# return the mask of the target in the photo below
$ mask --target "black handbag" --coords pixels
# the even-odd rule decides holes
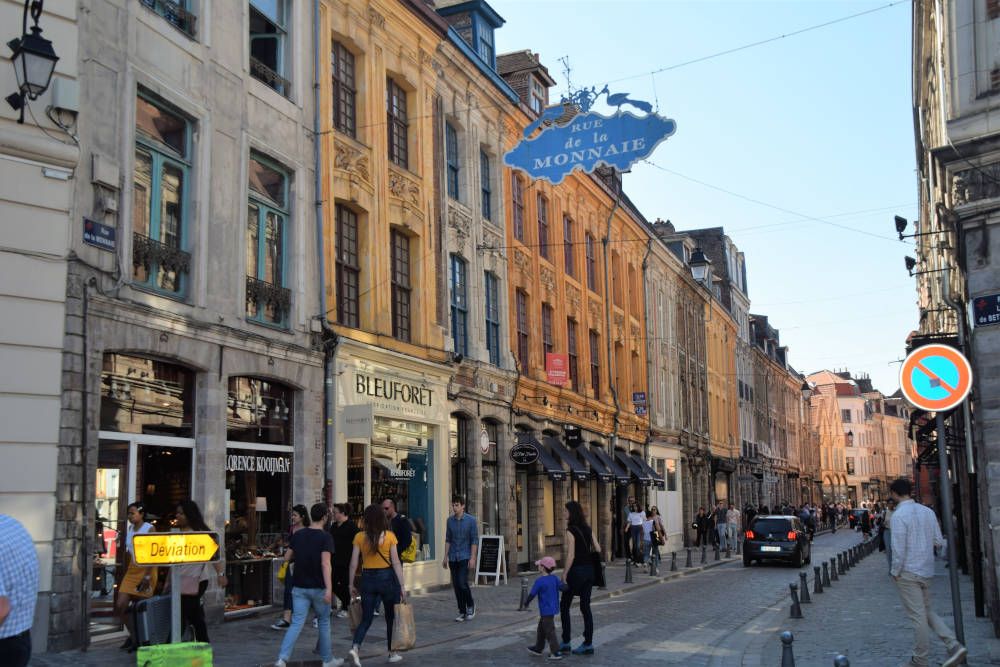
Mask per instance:
[[[591,548],[589,553],[590,561],[594,574],[594,586],[601,588],[606,587],[605,565],[600,552],[593,549],[593,542],[591,542]],[[578,537],[583,538],[582,531]]]

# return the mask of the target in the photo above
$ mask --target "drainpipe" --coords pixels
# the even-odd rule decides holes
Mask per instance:
[[[650,426],[647,430],[644,446],[644,457],[649,460],[649,446],[651,438],[652,416],[652,393],[651,389],[654,373],[653,362],[647,335],[647,343],[645,344],[647,359],[646,410],[646,415]],[[644,318],[649,318],[649,309],[650,295],[648,291],[647,270],[648,272],[649,257],[652,251],[653,239],[649,239],[642,263],[643,299],[643,308]],[[647,320],[646,332],[649,331]]]
[[[321,96],[320,77],[321,65],[319,44],[321,39],[320,10],[320,0],[313,0],[314,52],[313,115],[315,219],[317,250],[319,313],[317,317],[321,325],[324,357],[324,384],[323,388],[324,410],[324,481],[325,501],[329,504],[336,495],[334,487],[334,449],[336,433],[334,422],[336,407],[336,393],[334,383],[334,372],[339,336],[331,329],[327,316],[326,287],[326,273],[322,187],[321,122]]]
[[[612,338],[611,334],[612,308],[612,296],[610,286],[610,268],[609,245],[612,221],[614,214],[620,205],[620,190],[616,190],[614,205],[608,215],[606,226],[606,233],[602,241],[604,258],[605,312],[607,331],[607,343],[609,386],[615,407],[613,419],[613,430],[610,443],[609,454],[614,461],[614,450],[618,440],[619,417],[621,412],[617,390],[614,379],[614,363]],[[613,508],[611,520],[612,539],[610,546],[614,555],[616,540],[620,546],[621,537],[618,522],[621,513],[616,502],[612,502]],[[617,484],[612,491],[612,501],[618,494]]]

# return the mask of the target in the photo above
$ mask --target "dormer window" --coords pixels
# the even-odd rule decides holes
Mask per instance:
[[[547,104],[547,89],[541,84],[537,78],[532,77],[530,88],[530,108],[536,113],[540,114]]]
[[[481,19],[478,23],[478,43],[477,48],[479,56],[492,68],[495,67],[494,37],[493,29]]]

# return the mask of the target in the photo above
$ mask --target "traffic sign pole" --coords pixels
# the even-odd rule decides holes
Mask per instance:
[[[181,630],[181,580],[180,571],[176,565],[170,567],[171,603],[171,643],[182,643]]]
[[[939,410],[936,414],[936,421],[938,444],[938,451],[943,519],[946,528],[949,575],[956,637],[960,643],[965,644],[964,627],[961,605],[959,585],[954,522],[952,512],[952,486],[949,473],[949,464],[946,446],[945,427],[943,413]]]

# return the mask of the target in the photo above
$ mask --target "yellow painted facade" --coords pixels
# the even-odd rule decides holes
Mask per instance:
[[[706,321],[710,449],[712,457],[736,459],[739,455],[739,410],[736,380],[736,359],[737,325],[727,310],[714,298],[705,306],[707,317]]]

